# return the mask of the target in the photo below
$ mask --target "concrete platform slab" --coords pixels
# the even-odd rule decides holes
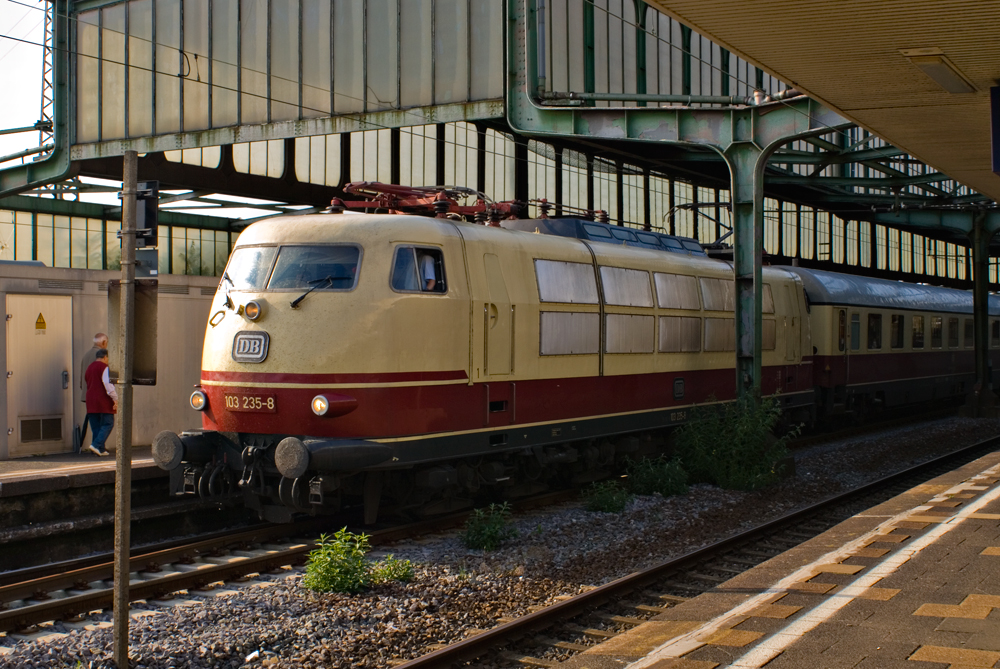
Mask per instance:
[[[565,669],[738,667],[742,669],[822,668],[827,669],[932,669],[1000,666],[1000,521],[1000,451],[916,487],[847,520],[827,532],[716,587],[712,591],[677,604],[646,623],[562,663]]]

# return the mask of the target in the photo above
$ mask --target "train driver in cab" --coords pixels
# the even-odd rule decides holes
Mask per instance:
[[[431,254],[423,252],[418,252],[418,262],[419,272],[421,279],[421,288],[424,292],[433,291],[436,284],[435,260]]]

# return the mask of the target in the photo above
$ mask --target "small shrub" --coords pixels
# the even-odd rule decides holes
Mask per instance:
[[[322,534],[315,548],[310,554],[302,584],[308,589],[318,592],[358,593],[370,586],[393,580],[410,580],[413,576],[413,565],[407,560],[400,561],[390,555],[385,560],[374,563],[365,559],[365,555],[369,550],[368,535],[348,533],[346,526],[331,536]]]
[[[623,511],[633,496],[616,481],[604,481],[593,484],[584,490],[585,508],[589,511],[595,512],[618,513]]]
[[[780,438],[775,438],[772,431],[781,417],[781,410],[774,398],[765,398],[758,403],[748,398],[726,404],[722,409],[712,408],[698,412],[694,419],[676,432],[676,451],[692,482],[708,482],[723,488],[748,491],[763,488],[779,478],[778,464],[788,456],[787,442],[799,432],[797,428]]]
[[[502,505],[490,504],[488,508],[475,509],[466,522],[463,537],[463,542],[468,548],[489,551],[494,551],[506,541],[518,535],[516,529],[510,526],[511,509],[505,501]]]
[[[687,481],[688,475],[682,466],[679,457],[669,460],[662,455],[654,459],[645,458],[639,461],[630,461],[627,466],[628,480],[629,487],[633,493],[641,495],[649,495],[657,493],[665,497],[686,494],[688,490]]]
[[[414,570],[412,564],[409,560],[399,560],[390,554],[383,560],[376,563],[371,567],[370,574],[372,584],[379,584],[391,581],[398,581],[407,582],[412,580],[414,576]]]

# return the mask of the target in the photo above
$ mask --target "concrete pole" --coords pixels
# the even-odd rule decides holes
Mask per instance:
[[[129,667],[129,642],[130,513],[132,426],[132,394],[134,311],[136,224],[137,155],[136,151],[127,151],[124,156],[121,240],[121,300],[118,350],[122,358],[117,365],[119,376],[117,380],[119,401],[118,410],[119,423],[117,433],[115,503],[115,550],[113,628],[114,661],[120,669]]]

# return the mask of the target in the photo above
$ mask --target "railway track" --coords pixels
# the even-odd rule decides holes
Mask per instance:
[[[212,584],[269,572],[302,563],[316,546],[315,536],[341,524],[324,517],[285,525],[264,524],[236,532],[223,532],[188,542],[174,542],[138,552],[130,557],[130,601],[160,599],[181,591],[198,590]],[[29,568],[0,574],[0,631],[21,631],[46,622],[71,618],[89,612],[110,608],[113,600],[113,553]],[[377,546],[450,529],[461,525],[469,515],[467,511],[400,526],[370,531],[370,545]],[[561,502],[575,496],[576,491],[558,491],[520,500],[515,507],[524,510]]]
[[[407,662],[397,664],[394,669],[423,669],[474,665],[478,663],[530,667],[555,667],[564,658],[610,639],[676,604],[703,593],[747,570],[822,533],[858,511],[890,498],[918,484],[992,451],[1000,445],[1000,436],[958,450],[784,516],[691,553],[632,574],[515,619],[501,619],[501,624]]]
[[[623,579],[557,605],[552,612],[539,611],[516,621],[508,621],[474,639],[480,643],[512,624],[512,635],[529,638],[528,648],[507,658],[525,658],[529,666],[547,666],[548,659],[530,654],[531,642],[537,641],[554,652],[574,653],[660,612],[667,606],[704,591],[834,525],[844,517],[844,512],[806,521],[800,518],[820,515],[820,507],[812,507],[756,530],[768,538],[764,539],[745,534],[668,564],[645,577],[656,593]],[[313,548],[316,535],[344,524],[327,518],[290,525],[260,525],[235,533],[219,533],[191,542],[163,545],[135,554],[131,561],[131,600],[177,599],[171,594],[260,573],[266,573],[303,562]],[[111,607],[112,554],[106,554],[68,562],[0,574],[0,631],[14,631]],[[370,542],[373,547],[461,526],[468,514],[459,513],[409,525],[372,531]],[[523,499],[515,505],[520,510],[556,503],[576,496],[572,489]],[[547,636],[532,636],[531,630],[556,624],[544,622],[549,614],[570,621],[559,623],[560,633]],[[594,613],[595,624],[575,624],[571,619],[592,610],[599,601],[611,602],[612,608]],[[618,588],[631,588],[633,602],[614,592]],[[453,660],[432,658],[430,666],[445,666]],[[897,422],[893,420],[872,426],[872,430],[886,429]],[[888,478],[862,489],[885,488]],[[743,554],[737,553],[733,542],[747,544]],[[460,656],[480,654],[457,647]],[[825,439],[843,438],[840,432],[824,435]],[[670,571],[670,578],[661,578],[655,574]],[[836,499],[859,495],[857,490]],[[911,471],[897,476],[916,476]],[[970,448],[987,448],[980,443]],[[509,638],[497,643],[509,644]]]

